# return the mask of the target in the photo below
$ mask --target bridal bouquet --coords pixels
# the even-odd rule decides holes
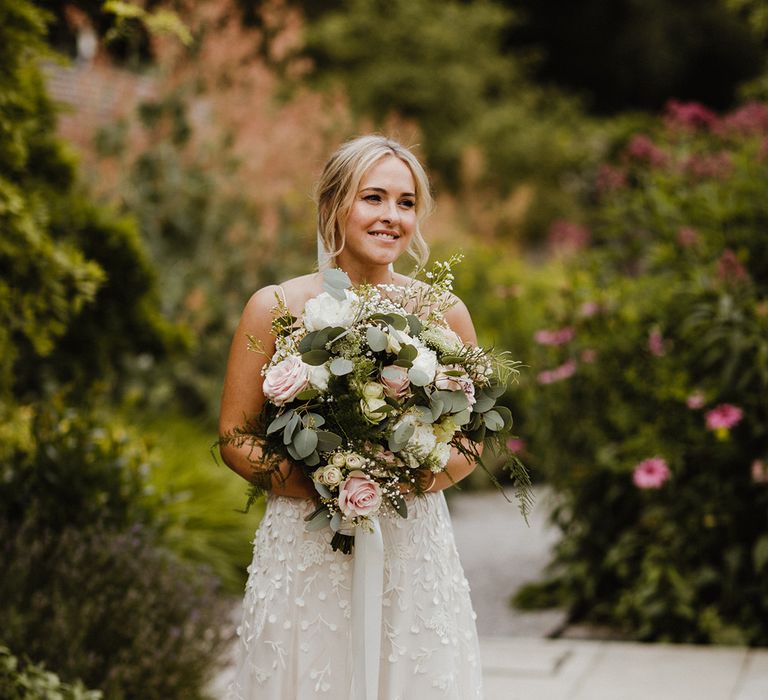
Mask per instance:
[[[496,404],[519,369],[507,355],[464,344],[445,322],[444,313],[452,304],[452,267],[457,257],[436,265],[426,275],[428,282],[413,282],[409,287],[362,285],[354,288],[346,274],[337,268],[324,273],[324,292],[306,302],[301,318],[295,318],[278,298],[272,325],[276,348],[263,370],[264,408],[255,421],[224,439],[259,446],[258,473],[249,503],[267,486],[274,471],[286,457],[302,467],[311,478],[319,495],[318,507],[307,519],[307,529],[332,528],[332,547],[348,553],[352,548],[354,528],[372,517],[388,514],[408,517],[403,491],[421,493],[446,466],[452,449],[481,464],[484,448],[504,458],[515,483],[524,516],[530,503],[528,475],[522,465],[505,446],[513,420],[508,408]],[[264,351],[251,337],[250,349]]]

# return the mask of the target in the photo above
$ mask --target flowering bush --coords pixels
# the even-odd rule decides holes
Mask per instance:
[[[553,518],[564,532],[553,570],[554,578],[537,592],[554,592],[556,601],[569,607],[571,617],[611,624],[640,639],[768,644],[768,493],[764,468],[768,454],[768,242],[768,106],[754,103],[721,117],[698,105],[671,103],[663,119],[646,133],[634,135],[597,174],[590,195],[588,248],[566,266],[566,281],[547,300],[547,319],[530,336],[531,352],[518,351],[534,368],[521,407],[531,460],[542,467],[561,497]],[[529,588],[518,599],[531,597]]]

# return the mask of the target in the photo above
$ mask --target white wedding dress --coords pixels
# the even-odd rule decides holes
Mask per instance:
[[[238,666],[226,700],[308,700],[314,698],[351,700],[353,659],[357,652],[351,645],[352,557],[330,549],[330,529],[306,533],[304,517],[314,509],[313,501],[271,496],[254,541],[254,556],[249,572],[239,633]],[[384,580],[378,700],[476,700],[482,697],[480,660],[476,627],[467,584],[456,550],[451,523],[444,496],[442,492],[409,498],[407,520],[397,517],[381,518],[384,547]]]

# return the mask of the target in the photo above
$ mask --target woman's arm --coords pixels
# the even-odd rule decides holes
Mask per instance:
[[[432,474],[425,474],[421,484],[428,487],[427,491],[438,491],[446,489],[468,476],[474,469],[476,465],[474,460],[470,461],[459,453],[456,449],[452,448],[450,457],[444,471],[435,475],[434,483],[430,486],[432,479]],[[445,314],[445,318],[449,325],[459,336],[465,344],[477,345],[477,336],[469,313],[466,306],[460,299],[456,298],[456,302]]]
[[[260,413],[264,403],[262,369],[274,351],[274,338],[271,332],[272,311],[276,304],[277,286],[269,286],[260,290],[253,295],[246,305],[231,344],[223,388],[219,424],[219,436],[225,436]],[[298,466],[287,460],[280,464],[280,476],[276,474],[272,477],[272,494],[311,499],[316,493],[311,481]],[[223,461],[234,471],[250,482],[254,473],[254,459],[259,457],[259,448],[246,444],[238,446],[231,443],[220,446],[220,451]],[[248,350],[248,338],[249,334],[262,345],[264,354]]]

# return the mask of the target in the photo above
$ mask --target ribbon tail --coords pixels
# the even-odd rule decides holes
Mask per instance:
[[[383,573],[384,567],[383,539],[378,518],[370,517],[368,526],[358,526],[355,531],[352,603],[352,638],[354,658],[354,676],[355,700],[378,700],[379,670],[382,618]]]

